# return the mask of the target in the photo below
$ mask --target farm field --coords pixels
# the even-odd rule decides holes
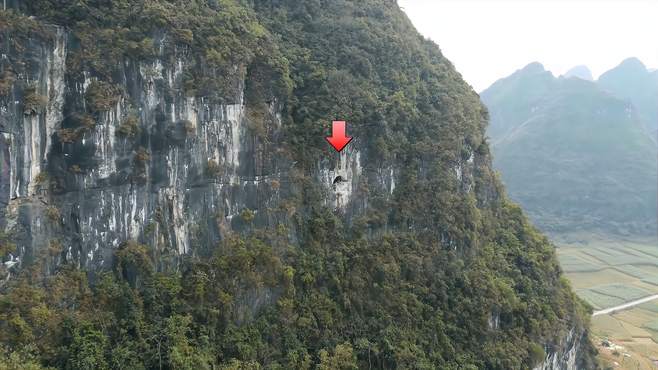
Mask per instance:
[[[616,284],[596,285],[585,289],[580,289],[575,292],[589,303],[596,309],[602,309],[612,307],[631,301],[651,295],[651,292],[629,284],[618,283]]]
[[[559,261],[566,276],[570,281],[576,293],[596,310],[612,307],[651,295],[658,294],[658,240],[614,240],[603,237],[586,235],[566,240],[556,241]],[[651,360],[658,360],[658,299],[634,307],[627,310],[606,315],[592,317],[592,336],[599,350],[601,359],[614,368],[625,369],[656,369]],[[601,345],[606,341],[610,341],[611,347]]]

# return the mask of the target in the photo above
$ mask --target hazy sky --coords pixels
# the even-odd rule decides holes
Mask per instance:
[[[465,79],[478,91],[485,89],[496,80],[512,73],[530,62],[538,61],[557,76],[574,66],[584,64],[590,68],[595,78],[628,57],[636,56],[650,68],[658,67],[658,1],[654,0],[439,0],[398,0],[400,5],[420,32],[437,43],[446,57],[450,59]]]

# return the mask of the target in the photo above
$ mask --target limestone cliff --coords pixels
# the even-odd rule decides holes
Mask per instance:
[[[520,210],[508,202],[493,173],[484,132],[487,116],[477,97],[433,43],[421,39],[393,1],[269,2],[202,1],[179,4],[173,1],[64,3],[41,0],[31,3],[12,2],[0,21],[2,62],[0,86],[0,185],[2,244],[16,244],[3,259],[6,285],[23,269],[43,263],[46,277],[74,268],[94,280],[110,269],[140,297],[162,273],[181,283],[180,300],[187,302],[189,290],[205,296],[184,313],[196,329],[185,333],[195,351],[196,368],[232,362],[307,369],[312,364],[340,363],[383,368],[520,368],[545,362],[544,368],[569,368],[569,363],[590,364],[589,343],[583,339],[582,307],[561,277],[552,246],[528,224]],[[134,355],[142,366],[175,368],[179,349],[163,356],[153,344],[134,334],[147,350]],[[325,141],[332,119],[346,119],[353,142],[338,155]],[[78,347],[59,342],[70,350],[58,354],[39,347],[42,364],[71,367]],[[178,312],[180,306],[149,312],[153,299],[144,296],[144,318],[156,327],[181,316],[159,317],[164,312]],[[266,259],[232,264],[233,244]],[[0,324],[0,341],[15,346],[26,343],[28,337],[4,335],[14,329]],[[95,364],[117,361],[110,345],[99,349]],[[135,268],[149,263],[125,262],[126,255],[141,256],[143,251],[155,269]],[[116,338],[103,327],[108,343],[132,339],[133,328]],[[244,345],[232,345],[242,330],[250,332]],[[184,289],[206,275],[206,288]],[[7,312],[24,312],[7,297]]]

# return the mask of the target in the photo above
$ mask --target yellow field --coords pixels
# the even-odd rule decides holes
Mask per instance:
[[[578,294],[592,305],[596,310],[609,307],[635,299],[639,296],[658,294],[658,240],[616,240],[594,235],[577,235],[567,237],[557,238],[558,256],[565,274]],[[651,361],[658,360],[658,299],[611,315],[601,315],[592,318],[592,335],[600,353],[600,357],[605,364],[616,369],[658,369]],[[612,346],[603,346],[604,341],[609,341]]]

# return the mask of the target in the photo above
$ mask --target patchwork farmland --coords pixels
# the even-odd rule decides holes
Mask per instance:
[[[596,239],[598,241],[588,243],[566,242],[558,243],[558,255],[562,269],[578,295],[596,310],[612,307],[658,293],[658,244],[655,240],[641,241],[625,241],[590,238],[588,240]],[[642,304],[627,310],[598,316],[592,318],[592,327],[593,335],[599,342],[609,340],[623,346],[624,351],[631,357],[610,355],[610,362],[619,362],[622,369],[634,369],[653,368],[650,360],[658,358],[658,300]]]

